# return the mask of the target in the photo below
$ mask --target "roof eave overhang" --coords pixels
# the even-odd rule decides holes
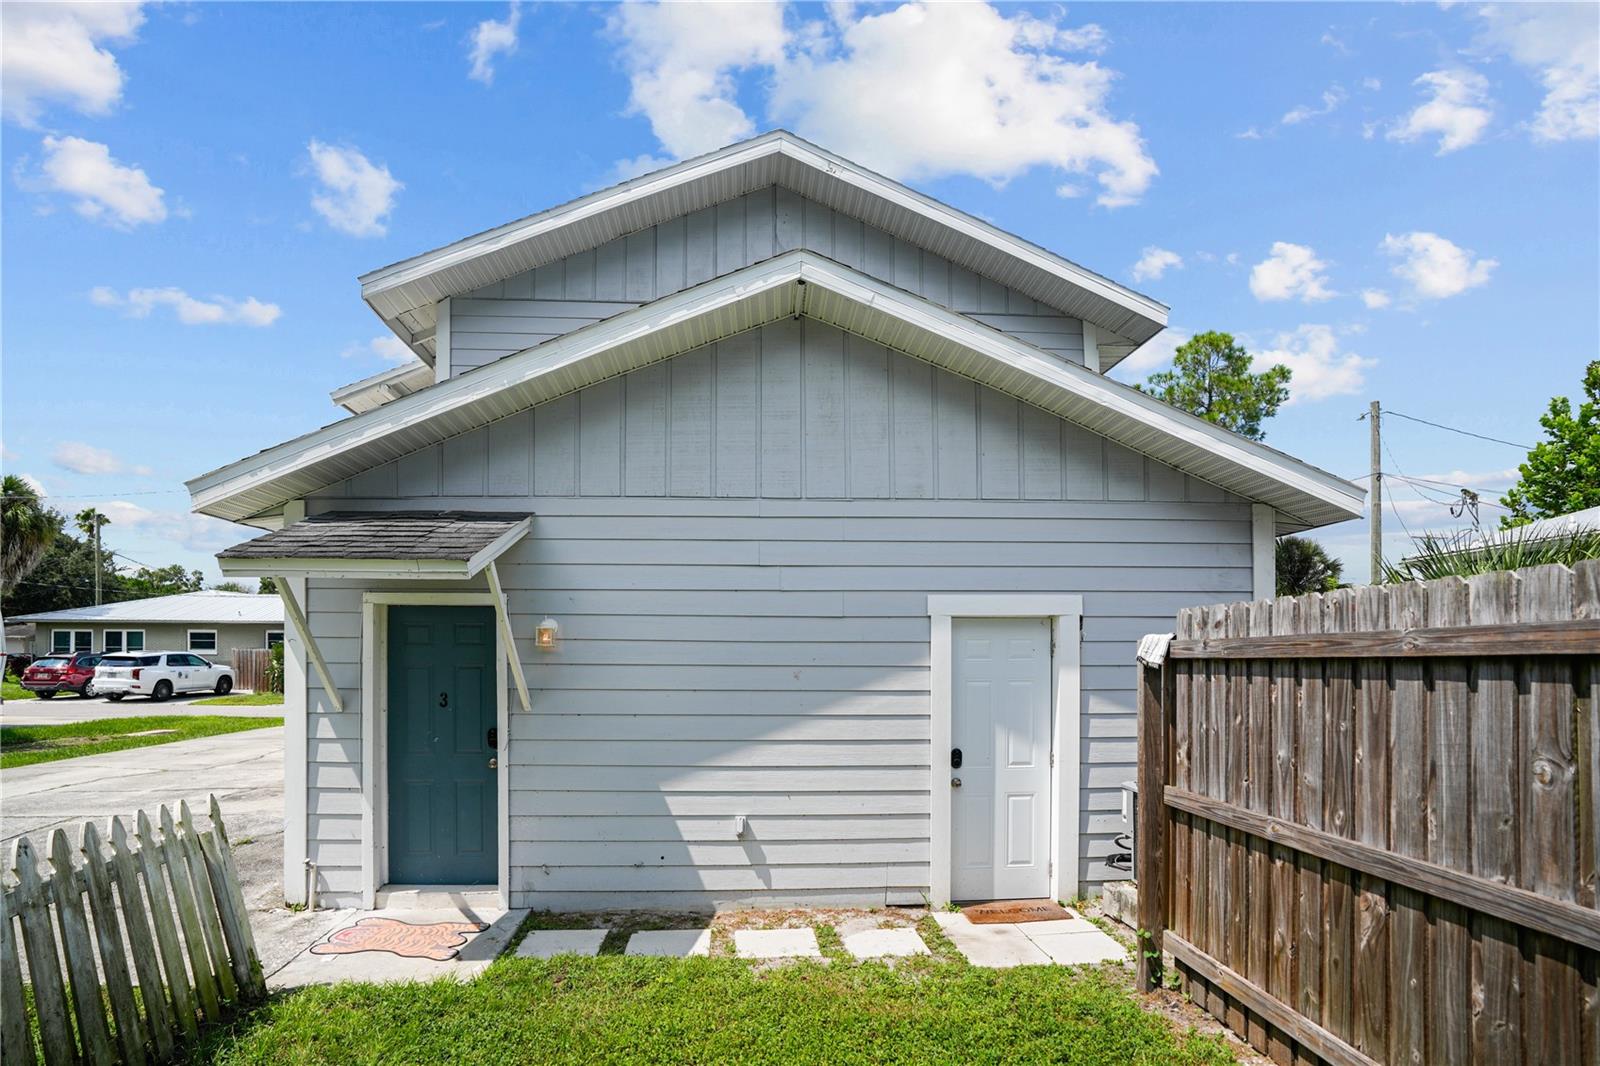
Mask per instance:
[[[599,245],[632,232],[772,184],[782,185],[1112,332],[1137,347],[1166,327],[1168,307],[990,224],[888,179],[781,130],[649,174],[361,276],[363,298],[398,335],[417,350],[416,335],[401,317],[430,318],[435,303]]]
[[[607,319],[190,481],[194,509],[237,522],[366,469],[581,388],[784,317],[810,316],[1005,392],[1190,474],[1277,509],[1281,533],[1359,517],[1365,492],[1351,483],[1182,412],[1091,370],[1062,362],[1024,342],[805,250],[791,252]]]

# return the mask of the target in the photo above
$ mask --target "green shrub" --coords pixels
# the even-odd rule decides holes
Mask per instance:
[[[1390,583],[1434,579],[1452,576],[1467,577],[1485,573],[1553,564],[1571,565],[1584,560],[1600,558],[1600,529],[1580,529],[1539,537],[1521,535],[1514,529],[1486,536],[1475,530],[1452,534],[1425,533],[1416,539],[1418,553],[1401,560],[1398,565],[1385,564],[1385,582]]]
[[[282,694],[284,690],[284,643],[281,642],[271,647],[270,658],[267,674],[268,687],[271,692]]]

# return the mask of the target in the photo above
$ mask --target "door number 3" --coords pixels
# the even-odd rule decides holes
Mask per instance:
[[[444,708],[449,706],[449,698],[447,692],[440,692],[438,706]]]

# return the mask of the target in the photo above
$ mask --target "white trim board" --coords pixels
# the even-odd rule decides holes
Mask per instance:
[[[236,521],[273,509],[287,496],[299,496],[457,434],[596,383],[773,321],[806,314],[998,390],[1213,484],[1278,508],[1287,532],[1361,515],[1365,491],[1350,482],[1220,428],[1082,366],[1067,364],[1016,338],[809,251],[799,249],[628,311],[473,370],[380,408],[339,422],[187,482],[196,511]]]
[[[1050,893],[1054,900],[1074,899],[1079,890],[1081,747],[1081,641],[1082,595],[1070,594],[929,595],[930,637],[930,901],[936,906],[950,902],[952,833],[949,756],[952,732],[953,620],[960,618],[1052,618],[1053,653],[1051,810],[1052,814]]]
[[[378,891],[388,886],[387,793],[387,606],[395,605],[480,606],[498,610],[493,592],[485,591],[368,591],[362,595],[362,766],[362,908],[375,908]],[[500,626],[496,624],[497,771],[497,827],[498,871],[496,889],[501,907],[509,907],[510,855],[509,818],[510,732],[506,641]]]

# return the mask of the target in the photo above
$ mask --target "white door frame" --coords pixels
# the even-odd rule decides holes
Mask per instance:
[[[387,704],[388,605],[480,606],[494,608],[497,601],[490,591],[417,591],[364,591],[362,599],[362,906],[375,907],[377,890],[388,883]],[[509,907],[509,797],[510,745],[507,650],[495,625],[496,636],[497,804],[498,891],[501,907]]]
[[[1072,899],[1078,894],[1081,687],[1080,683],[1082,596],[1070,594],[966,594],[929,596],[931,753],[930,792],[930,899],[935,906],[950,902],[951,874],[951,794],[949,758],[952,733],[952,621],[958,618],[1048,618],[1052,619],[1051,776],[1050,893],[1053,900]]]

